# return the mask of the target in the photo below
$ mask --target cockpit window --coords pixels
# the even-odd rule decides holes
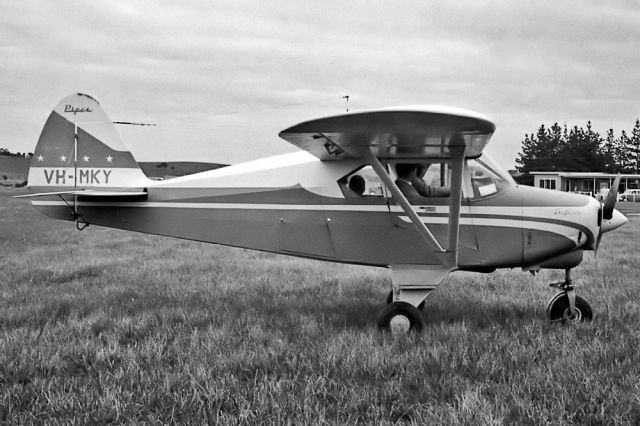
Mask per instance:
[[[469,199],[477,199],[492,196],[516,184],[512,177],[501,168],[490,156],[485,153],[479,158],[465,161],[463,173],[462,186],[463,197]],[[361,166],[342,178],[338,180],[338,184],[345,198],[378,197],[391,197],[390,193],[384,186],[377,174],[370,165]],[[419,166],[422,171],[420,176],[423,186],[430,188],[433,193],[423,197],[448,197],[450,193],[450,188],[452,177],[451,167],[446,161],[441,163],[432,163],[424,161],[413,165]],[[387,166],[391,179],[397,181],[396,166],[401,162],[392,162]],[[409,200],[412,204],[416,202]],[[422,197],[418,197],[422,201]]]
[[[480,198],[489,196],[497,193],[505,189],[509,186],[515,185],[515,183],[509,174],[504,172],[495,162],[493,159],[484,153],[482,157],[474,160],[467,160],[466,174],[470,180],[470,187],[466,188],[465,197],[470,198]]]
[[[357,197],[362,197],[377,196],[381,197],[384,195],[382,182],[371,166],[366,166],[357,170],[339,181],[340,187],[346,198]]]
[[[424,182],[429,186],[438,187],[448,186],[450,183],[451,176],[450,178],[451,171],[447,163],[442,163],[428,164],[428,163],[422,166],[427,167],[426,172],[423,178]]]

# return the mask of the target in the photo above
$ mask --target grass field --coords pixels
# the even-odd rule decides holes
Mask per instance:
[[[38,215],[27,202],[0,196],[0,420],[5,423],[53,422],[69,424],[147,422],[151,423],[330,424],[372,423],[463,424],[636,424],[640,422],[640,266],[636,256],[640,245],[640,219],[634,219],[623,228],[605,236],[596,264],[590,252],[575,273],[579,293],[593,304],[595,321],[570,327],[547,323],[545,313],[548,299],[555,293],[546,284],[563,277],[559,271],[546,271],[535,277],[516,269],[488,274],[454,274],[427,300],[426,327],[423,335],[395,338],[377,333],[374,322],[391,283],[386,270],[325,263],[93,227],[78,233],[72,223],[55,221]]]

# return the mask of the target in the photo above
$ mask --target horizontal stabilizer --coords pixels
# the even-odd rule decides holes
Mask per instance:
[[[71,191],[66,191],[46,192],[13,196],[13,198],[26,198],[50,196],[63,195],[70,195],[104,199],[105,198],[136,198],[134,199],[146,198],[148,194],[144,191],[135,192],[131,191],[107,191],[85,190],[75,190]]]

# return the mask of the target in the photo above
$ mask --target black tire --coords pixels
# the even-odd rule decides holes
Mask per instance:
[[[393,302],[383,308],[378,317],[377,323],[378,327],[381,331],[393,333],[402,332],[414,332],[418,333],[422,331],[424,324],[419,310],[412,305],[406,302]]]
[[[386,303],[389,304],[393,303],[393,290],[391,290],[388,294],[386,299]],[[417,309],[418,309],[421,311],[423,311],[425,306],[425,301],[423,301],[418,305]]]
[[[572,318],[570,311],[568,295],[564,292],[560,292],[551,299],[548,306],[547,313],[548,317],[551,322],[590,322],[593,318],[593,312],[588,302],[580,296],[576,295],[575,300],[576,315]]]

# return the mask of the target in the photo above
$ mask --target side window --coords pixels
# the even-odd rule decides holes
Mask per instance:
[[[429,186],[438,187],[448,186],[450,182],[450,170],[448,164],[444,163],[435,163],[431,164],[426,164],[427,170],[423,178],[424,182]]]
[[[371,166],[368,165],[353,172],[340,180],[339,183],[344,195],[348,198],[357,197],[371,197],[369,196],[381,197],[384,195],[383,188],[383,184]]]
[[[393,165],[396,173],[396,182],[397,186],[409,203],[416,204],[423,204],[428,203],[427,198],[436,198],[449,197],[451,192],[448,184],[451,180],[450,175],[450,170],[447,164],[423,161],[424,162],[398,162]],[[434,159],[431,161],[438,161]]]

